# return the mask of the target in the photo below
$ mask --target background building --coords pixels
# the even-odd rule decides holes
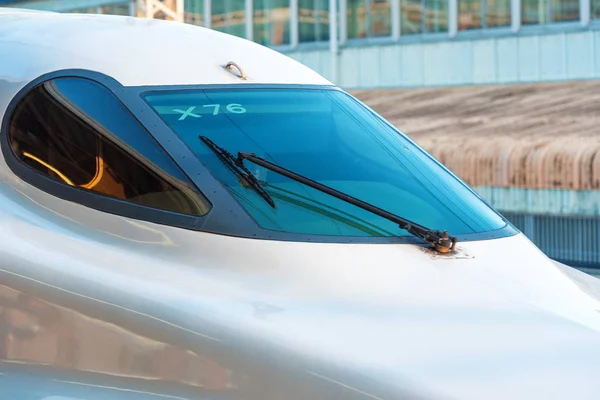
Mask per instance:
[[[345,88],[405,87],[526,82],[594,78],[600,76],[600,35],[600,0],[211,0],[169,0],[159,3],[172,11],[180,4],[182,18],[185,22],[204,26],[250,39],[286,53],[315,69]],[[160,2],[155,0],[143,0],[137,3],[120,0],[1,0],[5,5],[65,12],[79,12],[146,15],[146,5]]]

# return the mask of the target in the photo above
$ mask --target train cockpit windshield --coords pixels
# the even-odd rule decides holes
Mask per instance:
[[[107,87],[91,79],[67,76],[47,80],[32,86],[16,99],[8,122],[3,151],[12,168],[29,182],[60,197],[109,212],[190,229],[203,230],[203,220],[214,224],[205,230],[249,237],[258,232],[295,238],[301,235],[328,237],[334,240],[408,237],[412,234],[393,221],[248,160],[244,164],[246,177],[254,176],[252,186],[221,159],[210,143],[233,154],[250,153],[318,183],[427,228],[465,237],[501,230],[509,225],[468,187],[407,137],[349,94],[332,86],[267,85],[192,87],[128,87],[129,105]],[[150,126],[140,120],[144,107],[154,120]],[[199,170],[207,171],[211,182],[199,181]],[[245,212],[243,227],[234,216]],[[167,146],[165,142],[177,142],[178,149]],[[238,207],[240,211],[230,212],[230,207]]]
[[[432,229],[444,230],[460,235],[487,232],[505,227],[506,222],[466,186],[411,141],[377,115],[343,91],[333,88],[278,87],[274,88],[220,88],[149,91],[142,97],[209,169],[229,190],[263,229],[293,233],[341,236],[406,236],[410,235],[395,223],[246,160],[245,165],[256,177],[275,203],[273,208],[259,192],[247,187],[247,183],[228,168],[201,138],[207,138],[234,155],[240,152],[251,153],[325,185]]]

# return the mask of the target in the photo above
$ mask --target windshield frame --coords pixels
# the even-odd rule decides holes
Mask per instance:
[[[484,232],[455,235],[459,242],[485,240],[513,236],[519,233],[516,228],[459,178],[410,138],[369,107],[339,87],[332,85],[262,84],[247,83],[152,86],[124,86],[112,78],[97,72],[85,70],[60,70],[40,77],[30,83],[13,98],[5,114],[2,129],[2,148],[6,160],[13,172],[28,182],[58,197],[72,201],[100,210],[123,216],[189,230],[253,239],[322,243],[408,243],[424,245],[419,239],[412,236],[379,237],[375,236],[345,236],[314,234],[306,234],[269,230],[261,227],[221,181],[214,176],[204,163],[154,110],[143,97],[150,93],[179,91],[183,90],[264,89],[294,89],[331,90],[343,92],[418,148],[429,158],[465,187],[504,221],[505,225],[499,229]],[[24,170],[11,152],[6,150],[9,144],[5,142],[6,124],[10,118],[11,111],[26,92],[27,88],[58,77],[77,77],[89,79],[104,86],[114,94],[175,162],[211,205],[210,210],[203,216],[191,216],[147,208],[89,193],[74,192],[70,187],[33,176],[31,171]]]

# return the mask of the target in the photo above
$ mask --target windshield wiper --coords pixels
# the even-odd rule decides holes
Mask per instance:
[[[257,156],[253,153],[238,152],[236,157],[204,136],[198,138],[205,143],[229,168],[251,186],[274,208],[276,207],[272,198],[264,189],[258,180],[244,165],[244,159],[320,191],[386,219],[398,224],[400,228],[405,230],[414,236],[421,239],[432,246],[435,250],[441,253],[448,253],[454,250],[457,239],[449,235],[447,231],[432,230],[409,220],[389,212],[363,201],[287,169]]]
[[[363,209],[398,224],[400,228],[406,230],[414,236],[421,239],[432,246],[435,250],[441,253],[448,253],[454,250],[457,239],[449,235],[447,231],[432,230],[399,216],[389,212],[356,198],[291,171],[257,156],[253,153],[238,152],[236,161],[236,165],[243,165],[244,159],[301,183]]]
[[[256,177],[243,165],[243,161],[241,159],[237,158],[223,148],[215,144],[215,143],[205,136],[200,136],[199,139],[205,143],[235,174],[242,178],[242,184],[250,186],[274,208],[276,208],[275,202],[272,198],[264,189]]]

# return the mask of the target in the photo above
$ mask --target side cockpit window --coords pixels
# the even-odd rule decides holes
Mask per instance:
[[[125,107],[108,89],[93,81],[82,78],[67,77],[54,79],[38,85],[28,92],[16,106],[9,124],[8,139],[13,153],[22,162],[39,173],[65,185],[156,209],[196,216],[205,214],[210,207],[175,163]]]

